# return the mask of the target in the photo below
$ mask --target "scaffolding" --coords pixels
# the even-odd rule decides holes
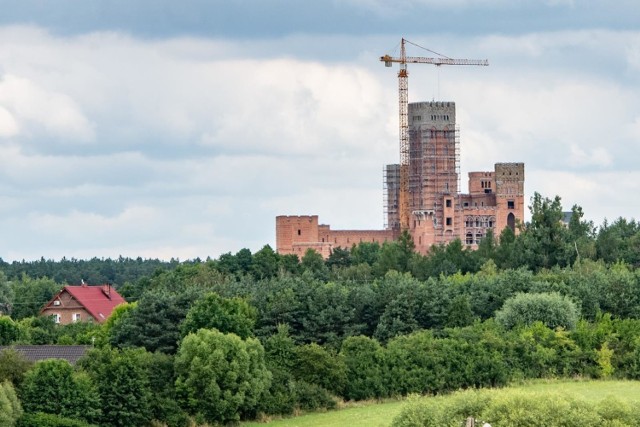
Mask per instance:
[[[410,208],[412,212],[420,213],[433,212],[434,223],[436,230],[440,230],[439,236],[444,236],[445,229],[443,200],[445,195],[451,195],[452,207],[459,210],[460,176],[460,148],[459,127],[453,125],[453,129],[449,129],[447,125],[442,129],[422,125],[411,130],[410,135],[410,161],[409,192]],[[458,234],[460,225],[454,219],[452,223],[454,236]]]
[[[400,191],[400,164],[391,164],[385,166],[383,169],[383,201],[384,229],[399,229],[400,227],[399,205]]]

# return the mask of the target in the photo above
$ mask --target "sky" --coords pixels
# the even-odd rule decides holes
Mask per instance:
[[[169,259],[214,258],[246,248],[256,251],[268,243],[275,248],[275,215],[315,215],[334,229],[381,229],[383,225],[383,165],[398,162],[397,68],[385,68],[378,57],[397,53],[401,37],[452,58],[489,59],[490,67],[434,67],[423,64],[409,65],[409,102],[437,100],[456,102],[461,144],[462,191],[469,171],[492,170],[495,162],[525,162],[527,203],[535,190],[548,198],[559,194],[566,211],[577,203],[597,226],[607,219],[638,217],[640,182],[640,10],[632,0],[271,0],[56,0],[0,1],[0,257],[6,261],[40,259],[130,257]],[[434,56],[411,45],[409,55]]]

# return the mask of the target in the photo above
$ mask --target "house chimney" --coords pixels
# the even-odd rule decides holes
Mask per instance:
[[[87,285],[84,280],[85,279],[81,279],[81,286],[83,287],[87,287]]]
[[[110,290],[111,292],[111,286],[110,282],[106,282],[106,284],[102,286],[102,290],[105,295],[110,299],[111,299]]]

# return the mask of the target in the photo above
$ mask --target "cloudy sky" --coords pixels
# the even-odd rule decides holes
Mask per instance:
[[[254,251],[266,244],[274,246],[276,214],[317,214],[334,228],[382,228],[382,165],[398,161],[396,69],[387,69],[377,59],[385,53],[395,54],[401,37],[454,58],[489,59],[490,67],[452,67],[410,66],[409,101],[456,101],[461,132],[462,188],[466,192],[466,172],[493,169],[494,162],[525,161],[527,201],[535,190],[549,197],[560,195],[566,209],[577,203],[597,225],[605,218],[638,217],[640,182],[640,11],[635,0],[286,0],[56,0],[0,1],[0,256],[5,260],[72,257],[214,258],[247,247]],[[415,49],[408,53],[423,56],[431,54]]]

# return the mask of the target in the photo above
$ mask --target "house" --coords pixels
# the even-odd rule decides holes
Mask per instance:
[[[68,361],[71,365],[75,365],[77,361],[87,353],[92,347],[88,345],[14,345],[12,346],[0,346],[0,353],[6,350],[13,350],[20,354],[26,361],[35,362],[42,360],[53,359],[60,359]]]
[[[68,324],[80,321],[94,321],[102,324],[109,316],[117,305],[121,304],[126,302],[110,284],[94,286],[90,286],[84,283],[80,286],[66,286],[48,302],[40,312],[40,316],[54,316],[55,322],[59,324]]]

